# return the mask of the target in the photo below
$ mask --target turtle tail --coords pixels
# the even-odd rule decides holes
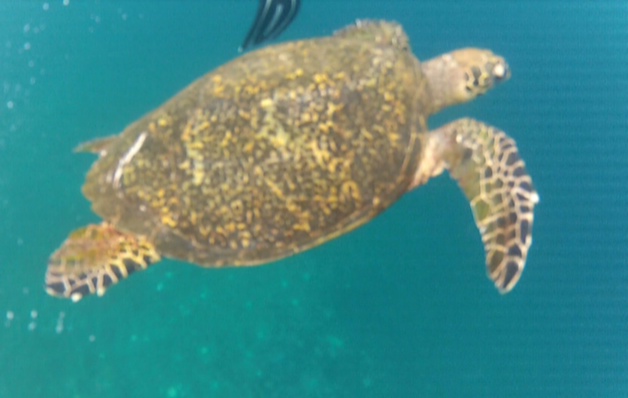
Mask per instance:
[[[89,225],[72,232],[60,248],[50,257],[45,280],[47,293],[53,296],[68,298],[76,302],[87,295],[94,294],[101,296],[105,293],[108,287],[117,283],[136,271],[145,269],[150,265],[160,261],[160,256],[151,243],[144,238],[122,233],[106,222],[99,225]]]
[[[460,119],[442,127],[431,133],[427,147],[434,151],[431,157],[439,160],[441,164],[439,173],[444,167],[458,183],[470,202],[476,223],[481,234],[485,249],[488,274],[501,293],[507,293],[515,286],[521,276],[532,240],[533,210],[539,198],[514,141],[502,131],[472,119]]]

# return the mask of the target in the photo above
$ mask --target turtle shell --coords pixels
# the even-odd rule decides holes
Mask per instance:
[[[364,24],[328,37],[273,46],[247,54],[205,75],[159,108],[126,128],[119,136],[98,144],[100,157],[89,172],[83,191],[97,214],[124,231],[147,237],[164,256],[181,259],[204,266],[253,265],[284,257],[317,245],[369,221],[405,193],[419,161],[420,145],[419,135],[426,132],[426,84],[417,60],[408,49],[405,34],[399,25],[381,22],[377,25]]]

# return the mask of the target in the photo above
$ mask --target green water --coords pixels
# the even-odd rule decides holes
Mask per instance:
[[[442,177],[403,198],[396,206],[362,229],[310,252],[261,268],[208,270],[168,260],[118,285],[103,298],[90,298],[76,304],[51,298],[42,290],[47,258],[72,229],[97,220],[79,190],[93,157],[71,153],[79,142],[117,132],[176,93],[194,79],[235,56],[257,6],[257,1],[68,1],[0,1],[0,397],[451,397],[628,396],[628,67],[628,4],[624,2],[539,2],[304,1],[301,14],[282,40],[325,35],[359,17],[396,19],[405,26],[416,54],[423,59],[463,46],[488,47],[506,57],[514,73],[510,81],[487,96],[432,118],[432,127],[466,114],[500,127],[516,139],[542,199],[536,213],[533,244],[522,279],[512,294],[500,296],[485,275],[483,249],[467,203],[451,179]]]

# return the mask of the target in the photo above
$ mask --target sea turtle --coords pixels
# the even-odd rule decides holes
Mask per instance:
[[[208,267],[260,265],[298,253],[324,243],[370,221],[406,193],[447,170],[468,197],[485,246],[488,274],[502,293],[510,291],[519,280],[531,242],[533,208],[539,199],[513,140],[495,128],[466,117],[429,132],[426,119],[447,106],[471,101],[511,75],[504,59],[487,50],[468,48],[450,52],[421,64],[409,48],[409,40],[400,24],[383,21],[360,21],[327,37],[286,43],[248,53],[200,78],[165,104],[127,127],[121,134],[82,145],[76,150],[94,152],[100,156],[88,173],[83,192],[104,222],[75,230],[49,260],[46,278],[47,293],[76,301],[89,294],[103,295],[108,287],[159,260],[164,256]]]

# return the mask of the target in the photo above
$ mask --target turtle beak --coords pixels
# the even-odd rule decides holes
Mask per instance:
[[[495,57],[494,63],[490,73],[493,79],[494,84],[505,81],[509,79],[511,75],[510,67],[503,58],[499,57]]]
[[[455,60],[455,68],[460,71],[466,93],[466,97],[470,100],[489,91],[496,85],[509,79],[511,73],[508,65],[503,57],[499,56],[488,50],[473,48],[465,48],[451,53],[452,58]]]

